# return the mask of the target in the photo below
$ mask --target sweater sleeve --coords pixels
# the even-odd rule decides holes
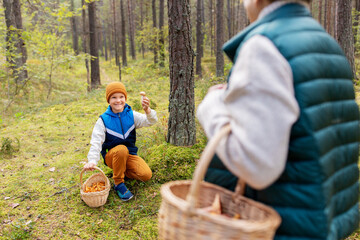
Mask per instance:
[[[148,114],[144,114],[134,111],[133,111],[135,127],[138,128],[144,127],[148,127],[154,125],[157,121],[158,120],[156,111],[152,109],[151,108],[151,112]]]
[[[218,145],[216,152],[227,168],[235,175],[245,180],[247,184],[257,189],[262,189],[273,183],[280,175],[284,169],[287,157],[289,140],[291,128],[299,115],[299,107],[294,95],[292,70],[289,64],[270,40],[263,36],[257,35],[248,40],[243,46],[235,63],[229,80],[228,89],[215,90],[208,93],[198,107],[197,117],[209,139],[223,126],[229,123],[232,130],[231,134]]]
[[[101,118],[99,118],[96,123],[93,129],[93,130],[90,143],[91,144],[90,149],[87,156],[88,160],[88,162],[92,162],[96,164],[97,164],[100,159],[100,153],[102,149],[102,144],[104,143],[105,139],[106,130],[103,122]]]

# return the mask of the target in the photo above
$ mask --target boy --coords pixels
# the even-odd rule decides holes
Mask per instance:
[[[229,123],[232,130],[231,134],[219,144],[216,150],[218,158],[214,158],[206,176],[206,180],[233,190],[238,176],[247,182],[245,196],[274,207],[283,219],[275,237],[277,240],[343,239],[358,228],[359,220],[358,200],[359,188],[358,152],[359,148],[359,110],[354,98],[351,68],[340,47],[311,16],[308,6],[311,0],[243,0],[251,24],[223,46],[223,50],[234,63],[227,85],[220,85],[212,87],[198,108],[197,116],[209,139],[223,126]]]
[[[106,86],[106,99],[109,104],[108,108],[100,117],[97,121],[92,132],[91,145],[88,155],[88,163],[84,164],[84,169],[89,170],[93,170],[100,158],[100,151],[105,163],[105,164],[113,170],[114,188],[122,201],[127,201],[133,198],[133,194],[128,190],[124,183],[125,176],[131,179],[135,179],[143,181],[148,181],[152,176],[152,171],[143,159],[137,155],[137,147],[135,146],[136,138],[136,129],[138,128],[151,126],[157,122],[156,112],[149,107],[150,101],[146,96],[142,97],[142,107],[146,114],[142,114],[132,110],[130,106],[126,103],[127,97],[127,92],[123,83],[117,82],[112,82]]]

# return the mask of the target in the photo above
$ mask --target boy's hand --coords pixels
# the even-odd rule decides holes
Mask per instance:
[[[149,106],[150,104],[150,100],[145,96],[142,97],[142,102],[141,102],[143,110],[148,114],[152,111],[151,110]]]
[[[85,170],[89,170],[93,171],[95,168],[96,164],[91,162],[89,162],[85,164],[83,168]]]

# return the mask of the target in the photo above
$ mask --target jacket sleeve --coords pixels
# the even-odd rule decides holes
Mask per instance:
[[[233,67],[229,80],[228,89],[215,90],[208,93],[198,107],[197,116],[209,139],[213,136],[226,124],[231,124],[232,133],[218,145],[216,152],[226,167],[236,176],[244,179],[247,184],[257,189],[262,189],[273,183],[280,175],[284,169],[287,157],[289,140],[291,128],[299,115],[299,107],[294,95],[292,70],[289,64],[270,40],[263,36],[257,35],[248,40],[243,46]]]
[[[152,109],[151,108],[151,112],[148,114],[144,114],[134,111],[133,111],[135,127],[138,128],[144,127],[148,127],[154,125],[157,121],[158,120],[156,111]]]
[[[88,162],[92,162],[96,164],[97,164],[100,159],[100,153],[102,149],[102,144],[104,143],[105,139],[105,132],[106,130],[103,122],[101,118],[99,118],[96,123],[93,129],[93,130],[90,143],[91,144],[90,149],[87,156],[88,160]]]

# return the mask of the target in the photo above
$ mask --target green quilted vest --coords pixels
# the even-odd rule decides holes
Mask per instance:
[[[358,167],[359,145],[359,110],[355,101],[351,68],[340,47],[311,16],[307,8],[299,4],[287,4],[278,9],[251,25],[224,45],[223,49],[230,59],[235,62],[239,50],[244,42],[256,34],[260,34],[270,39],[281,53],[288,61],[292,69],[293,75],[295,95],[300,108],[300,116],[293,126],[291,132],[287,162],[284,171],[278,180],[268,188],[261,190],[257,190],[247,187],[246,196],[271,206],[277,210],[282,218],[282,223],[276,234],[275,240],[300,240],[321,239],[326,240],[343,239],[357,229],[359,224],[359,208],[358,204],[359,190],[359,171]],[[224,166],[216,156],[212,162],[206,176],[205,180],[231,189],[235,187],[236,179]]]

